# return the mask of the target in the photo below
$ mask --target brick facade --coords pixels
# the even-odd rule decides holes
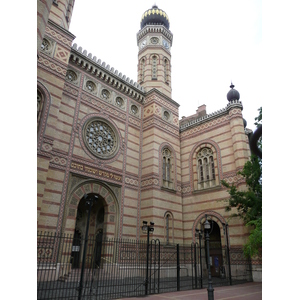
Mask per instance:
[[[97,209],[104,208],[104,220],[98,224],[98,210],[93,211],[90,233],[95,235],[100,226],[106,236],[135,239],[145,239],[146,235],[141,231],[142,220],[153,221],[155,225],[154,237],[166,242],[168,232],[168,240],[173,243],[190,243],[195,240],[194,231],[202,217],[207,213],[220,226],[221,240],[225,244],[222,227],[228,220],[229,214],[225,212],[223,200],[228,197],[228,193],[221,185],[221,179],[237,183],[243,188],[244,184],[236,174],[250,157],[248,140],[243,123],[241,101],[232,101],[224,108],[210,115],[206,114],[205,107],[202,107],[197,115],[179,120],[179,106],[171,97],[171,53],[158,44],[140,49],[138,59],[138,83],[134,82],[85,52],[72,43],[75,37],[68,31],[74,1],[57,1],[56,5],[49,1],[38,1],[38,46],[37,87],[42,96],[41,117],[38,121],[37,162],[37,229],[58,232],[74,233],[79,204],[84,194],[93,193],[99,195],[100,201]],[[86,125],[93,118],[107,123],[113,129],[117,145],[114,155],[103,159],[90,151],[86,136]],[[202,188],[199,182],[199,167],[197,161],[198,152],[205,147],[211,151],[214,170],[213,186]],[[239,220],[229,220],[230,246],[244,245],[248,232]],[[138,42],[146,37],[149,43],[156,37],[168,40],[171,46],[173,37],[167,29],[147,25],[149,30],[142,30],[137,34]],[[152,80],[151,58],[154,53],[157,57],[157,79]],[[169,177],[165,178],[164,148],[170,152],[167,172]],[[48,46],[41,50],[40,46],[43,39],[47,39]],[[166,218],[167,214],[171,219],[168,230],[166,228]],[[145,65],[141,65],[143,57]]]

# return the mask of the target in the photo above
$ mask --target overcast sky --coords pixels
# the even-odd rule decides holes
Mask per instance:
[[[254,119],[258,114],[258,108],[263,105],[260,92],[262,79],[260,70],[261,58],[261,0],[216,0],[212,1],[194,0],[179,1],[161,0],[120,0],[108,1],[86,0],[76,0],[71,23],[70,30],[76,37],[73,42],[123,74],[137,82],[137,67],[138,49],[136,35],[140,28],[140,22],[143,13],[155,4],[167,13],[170,21],[170,30],[173,34],[173,44],[171,49],[172,85],[172,99],[180,104],[178,117],[194,115],[199,105],[206,104],[208,114],[225,107],[228,102],[226,96],[230,88],[231,80],[240,94],[240,99],[243,104],[243,115],[248,123],[247,127],[254,130]]]

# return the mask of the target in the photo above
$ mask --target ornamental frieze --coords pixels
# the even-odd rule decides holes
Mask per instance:
[[[52,29],[51,29],[47,26],[45,30],[45,32],[49,35],[50,35],[57,40],[61,42],[67,46],[70,47],[72,46],[72,41],[67,39],[68,38],[63,37],[62,35],[57,33],[57,32]]]
[[[78,90],[77,90],[73,88],[72,88],[65,83],[64,87],[64,91],[69,93],[70,94],[74,96],[78,96]]]
[[[122,113],[114,108],[111,107],[101,102],[101,101],[87,96],[86,94],[82,93],[81,98],[81,99],[90,103],[98,107],[103,111],[104,110],[108,112],[112,115],[114,115],[122,119],[122,120],[126,120],[126,115],[123,113]]]
[[[138,180],[136,179],[131,178],[127,177],[125,179],[125,183],[130,185],[137,186],[138,186]]]
[[[70,166],[72,171],[73,170],[80,171],[81,175],[82,174],[88,175],[89,174],[101,179],[107,179],[115,181],[121,183],[122,181],[122,176],[113,172],[109,171],[100,170],[100,169],[88,166],[80,163],[74,162],[72,162]]]
[[[63,76],[67,76],[66,75],[67,70],[56,64],[47,59],[42,57],[42,55],[40,55],[38,59],[38,62],[46,67],[47,67],[56,72],[63,75]]]
[[[188,130],[182,132],[181,135],[183,137],[187,137],[187,136],[199,133],[200,131],[204,131],[209,128],[213,127],[220,124],[224,123],[228,121],[228,117],[226,116],[222,116],[222,117],[212,120],[203,124],[199,125]]]
[[[169,102],[162,99],[156,95],[152,95],[149,97],[145,98],[145,105],[151,103],[149,102],[154,101],[158,103],[162,106],[170,110],[174,113],[176,114],[178,113],[178,109],[174,107],[175,106],[169,103]]]
[[[164,129],[169,133],[175,134],[177,137],[179,132],[178,129],[179,128],[176,128],[169,126],[164,123],[160,121],[155,119],[152,119],[145,122],[144,123],[144,129],[151,126],[152,125],[157,125],[160,129]]]
[[[148,186],[157,185],[159,184],[159,180],[155,178],[152,178],[144,180],[141,182],[141,186],[144,187]]]

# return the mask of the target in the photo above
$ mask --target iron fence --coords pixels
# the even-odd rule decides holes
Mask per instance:
[[[80,299],[113,299],[125,297],[133,297],[144,296],[146,292],[150,294],[192,289],[207,288],[208,276],[204,245],[200,248],[198,244],[184,245],[161,244],[159,240],[151,240],[148,246],[146,241],[115,239],[106,239],[101,236],[90,236],[87,240],[86,258],[83,257],[83,247],[85,243],[84,237],[68,235],[60,235],[48,233],[38,233],[37,242],[37,299],[66,299],[71,300]],[[252,280],[251,266],[249,262],[244,256],[241,248],[235,248],[211,250],[212,255],[211,260],[213,275],[213,286],[234,284]],[[147,263],[147,247],[149,247],[149,260]],[[145,290],[146,278],[148,278],[148,287]],[[80,280],[83,288],[79,294]],[[84,270],[82,267],[85,258]],[[146,275],[148,269],[148,277]]]

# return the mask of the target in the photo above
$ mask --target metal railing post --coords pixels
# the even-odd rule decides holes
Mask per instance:
[[[197,259],[196,250],[196,243],[194,243],[194,261],[195,277],[195,289],[197,289],[197,280],[198,282],[197,273],[197,262],[196,257]]]
[[[179,244],[177,244],[177,291],[180,291],[180,263],[179,248]]]

